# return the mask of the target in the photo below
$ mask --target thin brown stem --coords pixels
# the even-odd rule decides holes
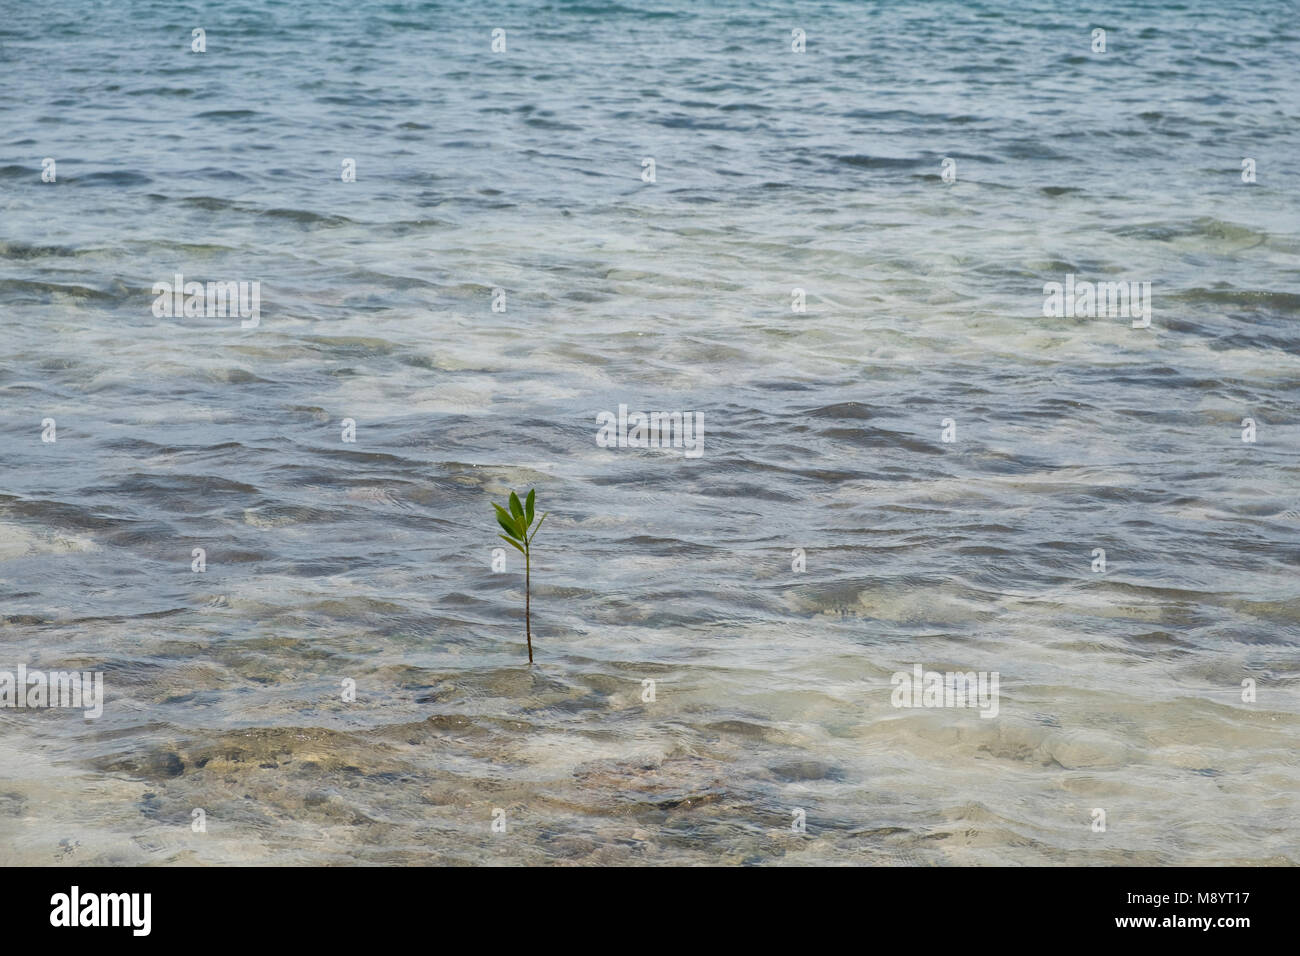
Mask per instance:
[[[531,641],[530,606],[530,549],[525,549],[526,569],[526,629],[530,664],[533,664],[533,653]]]

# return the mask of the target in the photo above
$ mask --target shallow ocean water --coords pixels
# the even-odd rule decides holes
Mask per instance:
[[[1300,203],[1300,35],[1293,5],[1228,11],[1200,1],[1061,12],[1049,4],[354,4],[332,0],[204,7],[147,2],[7,10],[0,38],[0,666],[103,671],[104,716],[0,708],[0,862],[46,864],[396,863],[1201,864],[1300,862],[1300,598]],[[549,516],[533,562],[534,667],[523,646],[521,566],[494,574],[492,500],[535,486]],[[1042,285],[1067,275],[1152,282],[1152,329],[1117,318],[1044,318]],[[260,326],[219,318],[155,318],[151,287],[179,272],[192,279],[260,281]],[[619,407],[704,413],[704,453],[597,447],[596,414]],[[1000,713],[891,706],[891,674],[923,667],[1000,674]],[[207,53],[189,52],[191,28],[206,29]],[[1109,31],[1105,55],[1089,51],[1096,26]],[[42,158],[57,159],[57,182],[41,182]],[[1258,182],[1242,183],[1242,158],[1256,159]]]

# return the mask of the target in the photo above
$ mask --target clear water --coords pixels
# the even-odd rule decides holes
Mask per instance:
[[[153,2],[10,5],[0,29],[0,665],[104,671],[105,715],[0,708],[0,860],[10,863],[1299,863],[1300,263],[1300,37],[1294,4],[1146,3],[1065,13],[1052,4],[757,3],[541,4],[294,2],[191,5]],[[548,517],[533,565],[535,667],[525,663],[520,563],[494,574],[492,501],[535,485]],[[1119,318],[1044,318],[1042,285],[1067,275],[1152,282],[1152,329]],[[1000,713],[892,707],[890,675],[917,665],[1001,674]],[[704,413],[705,454],[597,447],[595,415],[619,407]],[[260,281],[260,327],[220,318],[154,318],[152,287],[180,272],[190,279]],[[191,28],[206,29],[207,53],[190,53]],[[1105,55],[1090,52],[1092,28],[1108,30]]]

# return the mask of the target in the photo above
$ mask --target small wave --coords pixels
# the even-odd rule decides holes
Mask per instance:
[[[11,242],[0,240],[0,259],[27,260],[51,257],[73,257],[90,254],[100,250],[88,250],[67,246],[55,246],[35,245],[19,241]]]
[[[242,109],[236,110],[214,110],[202,112],[197,114],[196,118],[201,119],[229,119],[248,118],[260,115],[257,111]]]
[[[67,178],[66,183],[90,187],[107,186],[128,186],[149,184],[153,182],[152,178],[140,172],[132,171],[116,170],[91,173]]]
[[[34,280],[12,279],[0,279],[0,301],[12,303],[27,302],[45,303],[62,299],[73,299],[104,302],[115,302],[121,299],[119,295],[87,287]]]
[[[871,156],[862,154],[836,156],[836,161],[842,164],[862,168],[879,168],[883,169],[906,168],[914,168],[929,165],[931,162],[929,158],[923,157],[908,158]]]

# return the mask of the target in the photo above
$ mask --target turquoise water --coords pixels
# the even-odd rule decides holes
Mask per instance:
[[[809,4],[83,3],[14,6],[0,28],[0,666],[103,671],[104,716],[0,708],[0,860],[11,863],[1297,863],[1300,490],[1300,86],[1295,5],[1138,4],[1062,12],[1050,4],[836,3]],[[526,666],[519,562],[494,573],[492,501],[533,486],[550,515],[535,547],[532,594],[536,666]],[[893,707],[891,675],[915,667],[1000,674],[999,714]],[[1118,317],[1045,317],[1043,286],[1067,279],[1151,282],[1151,329]],[[620,408],[702,414],[703,453],[598,446],[597,415]],[[191,280],[260,282],[260,318],[154,315],[154,284]]]

